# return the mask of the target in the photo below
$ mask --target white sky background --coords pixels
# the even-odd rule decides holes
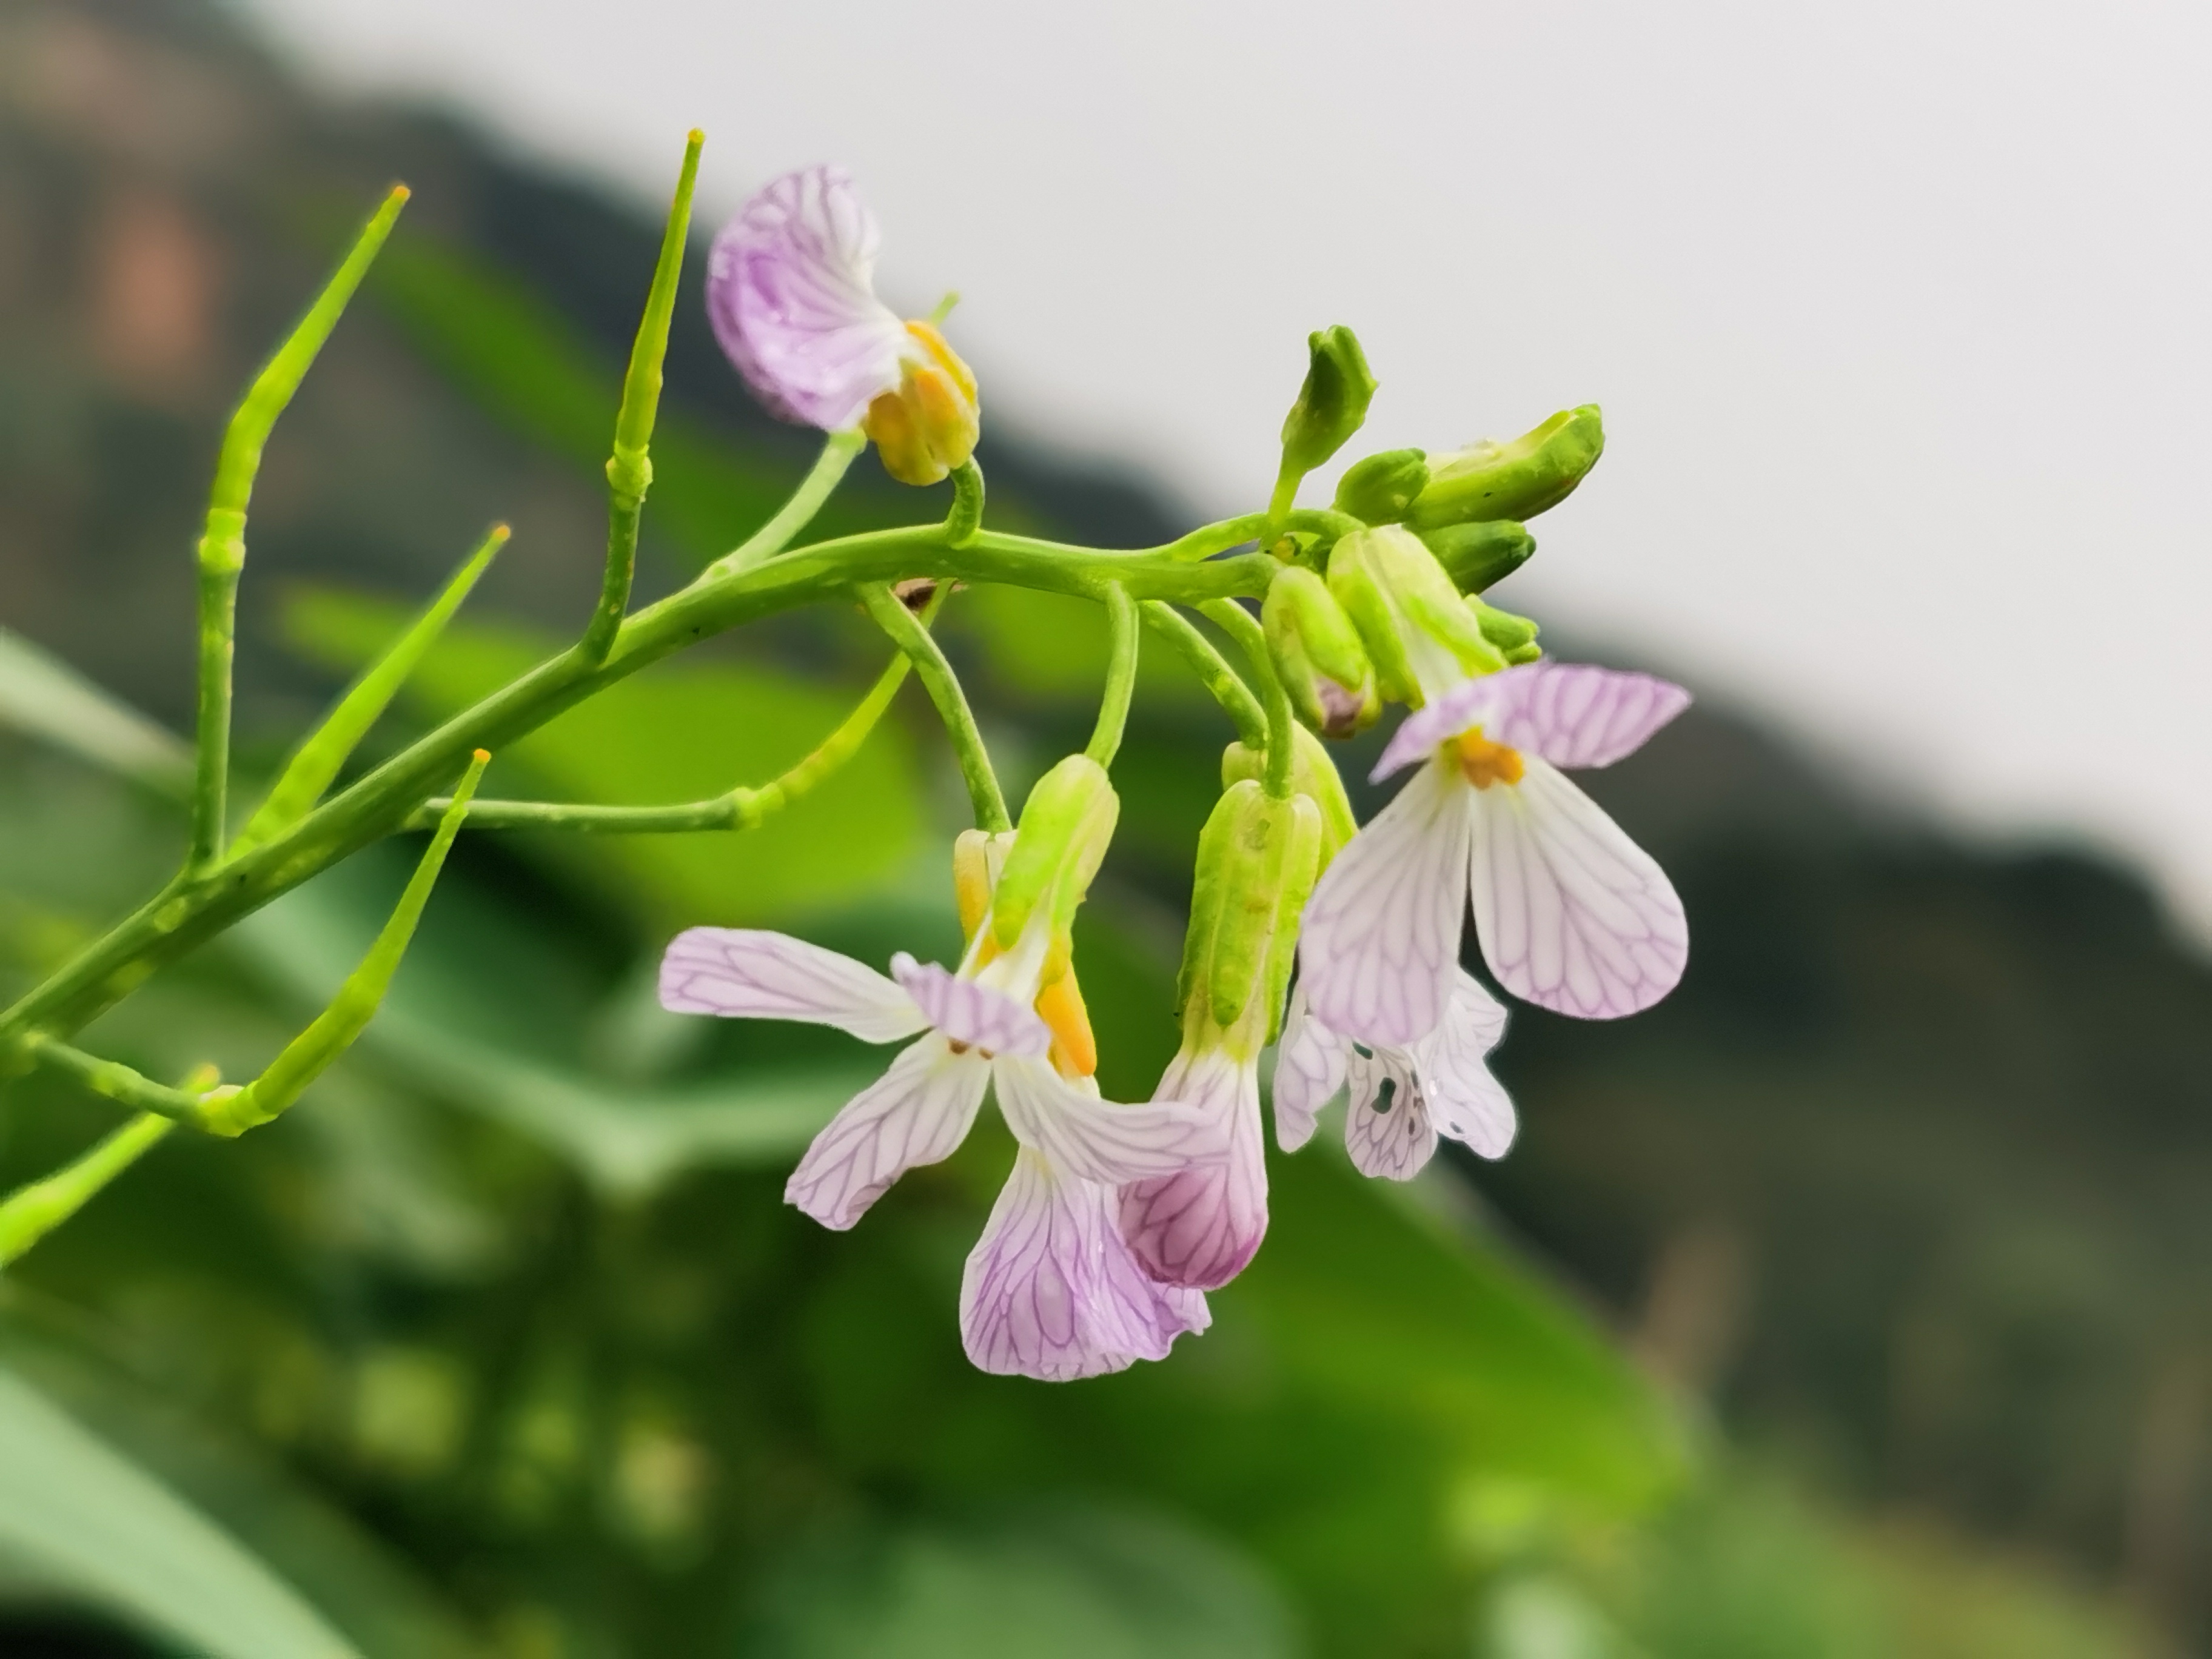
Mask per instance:
[[[458,100],[512,140],[664,201],[688,125],[708,131],[701,198],[711,223],[773,173],[825,158],[853,167],[884,225],[888,297],[917,312],[950,286],[965,295],[949,331],[983,377],[987,404],[1035,434],[1148,468],[1209,516],[1261,503],[1310,329],[1340,320],[1358,330],[1383,387],[1355,451],[1514,435],[1560,406],[1602,402],[1609,449],[1584,491],[1537,526],[1542,551],[1505,601],[1671,665],[1708,696],[1758,708],[1959,819],[2008,835],[2075,834],[2148,861],[2199,924],[2212,916],[2212,529],[2203,459],[2212,448],[2210,9],[2197,4],[1862,0],[1838,4],[1131,0],[1080,9],[1019,0],[235,0],[330,82]]]

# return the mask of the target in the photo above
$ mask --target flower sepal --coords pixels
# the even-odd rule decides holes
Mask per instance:
[[[1323,833],[1321,810],[1310,797],[1294,793],[1286,799],[1272,798],[1257,781],[1243,781],[1224,791],[1201,833],[1194,872],[1194,895],[1177,991],[1189,1041],[1197,1026],[1208,1025],[1225,1032],[1250,1022],[1255,1039],[1246,1043],[1252,1054],[1273,1035],[1291,967],[1297,924],[1318,874]]]
[[[1294,565],[1281,571],[1270,584],[1261,615],[1271,658],[1297,712],[1306,726],[1332,738],[1347,738],[1373,724],[1382,708],[1373,671],[1356,627],[1319,575]]]
[[[1353,533],[1339,541],[1329,557],[1328,590],[1352,621],[1376,669],[1378,688],[1383,697],[1419,708],[1435,692],[1468,676],[1491,673],[1505,665],[1450,579],[1419,538],[1400,526],[1385,526]]]
[[[938,483],[969,459],[980,436],[980,390],[974,374],[931,323],[909,320],[904,326],[912,343],[901,352],[899,384],[872,399],[860,425],[876,447],[884,470],[899,483],[919,486]]]
[[[1119,801],[1104,769],[1085,755],[1066,756],[1040,779],[1024,804],[1018,830],[1006,854],[990,910],[991,937],[997,950],[1012,951],[1040,905],[1048,907],[1051,936],[1062,940],[1104,855],[1118,817]]]
[[[1314,803],[1320,813],[1322,832],[1319,866],[1325,871],[1331,858],[1358,833],[1358,824],[1333,757],[1315,734],[1302,726],[1294,728],[1291,788]],[[1266,764],[1265,750],[1254,748],[1235,741],[1224,749],[1221,781],[1225,790],[1240,782],[1264,779]]]

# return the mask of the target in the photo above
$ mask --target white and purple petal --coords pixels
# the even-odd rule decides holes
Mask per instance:
[[[1346,1042],[1310,1012],[1302,984],[1292,990],[1285,1015],[1270,1090],[1278,1143],[1285,1152],[1297,1151],[1313,1136],[1318,1113],[1344,1083]]]
[[[1490,741],[1540,757],[1560,768],[1583,769],[1606,767],[1633,752],[1689,706],[1692,695],[1680,685],[1644,673],[1544,660],[1506,669],[1487,679],[1492,702],[1481,723]]]
[[[950,972],[938,964],[920,963],[905,952],[895,954],[890,963],[894,978],[935,1029],[954,1042],[981,1050],[987,1055],[1010,1054],[1042,1055],[1050,1048],[1050,1030],[1033,1007],[993,988]]]
[[[1517,997],[1565,1014],[1588,1018],[1622,1018],[1656,1003],[1678,982],[1687,962],[1687,927],[1680,901],[1657,865],[1561,771],[1531,756],[1521,782],[1462,792],[1475,803],[1476,825],[1469,865],[1473,907],[1484,957],[1498,982]]]
[[[1474,791],[1455,769],[1435,763],[1424,769],[1338,854],[1317,884],[1304,914],[1297,954],[1309,1011],[1342,1036],[1377,1045],[1404,1046],[1431,1031],[1442,1016],[1456,964],[1467,894]]]
[[[1203,1104],[1168,1098],[1129,1104],[1104,1101],[1093,1085],[1079,1086],[1061,1078],[1048,1061],[1028,1056],[1002,1056],[992,1066],[1000,1109],[1017,1141],[1041,1154],[1063,1174],[1113,1186],[1176,1173],[1194,1164],[1221,1164],[1229,1153],[1229,1126],[1223,1117]]]
[[[832,1230],[847,1230],[900,1176],[911,1168],[941,1161],[958,1147],[975,1119],[989,1079],[989,1066],[980,1055],[956,1054],[940,1036],[932,1032],[899,1053],[881,1079],[849,1102],[816,1137],[787,1184],[785,1200]]]
[[[1487,723],[1498,704],[1499,683],[1516,669],[1495,674],[1462,678],[1426,701],[1423,707],[1401,721],[1370,775],[1370,782],[1379,782],[1415,761],[1427,757],[1438,745],[1473,726]]]
[[[1227,1133],[1227,1159],[1124,1187],[1121,1194],[1120,1226],[1149,1275],[1165,1284],[1210,1290],[1226,1283],[1247,1265],[1258,1249],[1267,1230],[1267,1181],[1255,1067],[1214,1049],[1176,1055],[1155,1092],[1199,1105]]]
[[[1368,1051],[1364,1046],[1353,1048],[1346,1067],[1349,1089],[1345,1122],[1346,1148],[1356,1168],[1364,1175],[1403,1182],[1413,1178],[1432,1158],[1438,1137],[1419,1082],[1398,1050]]]
[[[871,1042],[890,1042],[915,1034],[929,1022],[913,998],[890,980],[849,957],[786,934],[760,930],[695,927],[678,935],[664,955],[659,981],[661,1005],[671,1011],[738,1018],[774,1018],[831,1025]]]
[[[1486,1158],[1503,1158],[1514,1139],[1516,1124],[1510,1097],[1490,1071],[1486,1057],[1502,1038],[1507,1020],[1506,1009],[1479,983],[1462,969],[1445,1016],[1436,1030],[1409,1054],[1428,1115],[1440,1133],[1459,1140]]]
[[[879,239],[876,224],[844,169],[823,165],[784,175],[763,188],[716,237],[709,255],[707,304],[717,339],[762,403],[781,417],[834,431],[854,424],[875,396],[900,384],[900,359],[910,338],[899,318],[875,297],[872,278]]]
[[[1113,1190],[1060,1173],[1039,1153],[1024,1146],[964,1269],[961,1297],[962,1337],[971,1362],[984,1371],[1060,1382],[1122,1370],[1137,1359],[1164,1358],[1176,1334],[1204,1328],[1211,1318],[1202,1297],[1153,1283],[1145,1273],[1115,1227]]]

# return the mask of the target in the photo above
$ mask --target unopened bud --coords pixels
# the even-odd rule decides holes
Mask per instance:
[[[1322,815],[1322,836],[1320,865],[1324,871],[1334,857],[1355,835],[1359,827],[1333,757],[1319,738],[1302,726],[1293,729],[1292,789],[1313,801]],[[1223,751],[1222,780],[1224,790],[1242,781],[1263,780],[1266,771],[1265,750],[1235,741]]]
[[[1443,568],[1418,537],[1401,526],[1386,525],[1340,538],[1331,552],[1327,584],[1358,629],[1374,667],[1382,696],[1419,707],[1429,696],[1468,674],[1493,672],[1504,665]]]
[[[1468,594],[1482,592],[1524,564],[1535,550],[1536,541],[1523,525],[1511,520],[1483,520],[1434,528],[1418,532],[1458,588]]]
[[[1363,424],[1376,385],[1356,337],[1349,328],[1339,325],[1309,336],[1310,368],[1297,400],[1285,422],[1281,437],[1284,472],[1302,475],[1326,463]]]
[[[1554,415],[1533,430],[1506,444],[1482,441],[1453,455],[1431,459],[1430,482],[1412,506],[1406,520],[1418,531],[1467,522],[1503,520],[1524,520],[1564,501],[1595,465],[1602,453],[1604,440],[1600,407],[1592,404]]]
[[[1118,813],[1118,800],[1104,769],[1084,755],[1071,755],[1040,778],[1024,805],[1013,843],[1006,853],[991,907],[993,936],[1000,950],[1012,950],[1040,903],[1049,906],[1054,935],[1065,935],[1109,843]]]
[[[864,432],[876,446],[884,468],[898,482],[915,485],[936,483],[969,459],[980,436],[979,387],[973,373],[932,324],[912,320],[905,325],[913,343],[901,358],[901,386],[875,397],[860,422]]]
[[[1194,875],[1194,900],[1178,991],[1187,1016],[1199,1011],[1222,1029],[1235,1026],[1260,997],[1271,1036],[1304,907],[1317,876],[1323,832],[1319,808],[1304,794],[1276,800],[1255,780],[1236,782],[1224,793],[1201,834]]]
[[[1325,581],[1311,571],[1293,565],[1279,573],[1271,583],[1262,607],[1262,623],[1273,664],[1302,721],[1328,737],[1345,738],[1372,724],[1381,710],[1372,669],[1352,620],[1332,596]]]
[[[1404,449],[1370,455],[1352,465],[1340,477],[1334,501],[1334,509],[1370,525],[1400,522],[1429,482],[1430,471],[1425,454],[1419,449]]]
[[[1487,605],[1480,598],[1471,596],[1466,601],[1486,639],[1504,656],[1509,665],[1532,659],[1541,653],[1535,644],[1540,626],[1533,620]]]

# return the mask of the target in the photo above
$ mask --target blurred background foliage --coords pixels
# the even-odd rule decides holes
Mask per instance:
[[[465,837],[384,1015],[298,1112],[237,1144],[177,1137],[0,1281],[0,1649],[12,1654],[1024,1656],[2058,1659],[2198,1652],[2210,1638],[2212,973],[2132,876],[2069,853],[1967,846],[1894,808],[1840,762],[1796,753],[1745,710],[1698,708],[1597,791],[1677,877],[1698,936],[1689,978],[1656,1013],[1594,1028],[1519,1009],[1500,1062],[1525,1127],[1502,1165],[1446,1157],[1408,1191],[1359,1181],[1326,1145],[1274,1164],[1274,1230],[1205,1338],[1124,1376],[1054,1389],[970,1371],[952,1320],[959,1266],[1010,1155],[1000,1130],[903,1183],[851,1235],[828,1235],[778,1202],[794,1153],[875,1061],[831,1034],[673,1019],[652,1001],[651,964],[677,925],[770,922],[872,959],[955,941],[945,849],[963,798],[927,709],[912,689],[850,769],[768,830],[692,838]],[[180,847],[173,739],[189,713],[191,533],[221,420],[366,203],[394,174],[416,189],[403,228],[272,444],[255,507],[241,652],[241,763],[263,770],[494,519],[517,536],[373,744],[388,749],[573,633],[596,589],[608,422],[656,235],[651,213],[536,170],[442,116],[324,102],[191,0],[0,0],[0,993],[13,994],[161,879]],[[618,801],[681,800],[768,777],[834,724],[887,658],[857,613],[781,618],[657,667],[501,755],[498,792]],[[1179,665],[1152,652],[1122,760],[1123,829],[1078,935],[1109,1092],[1147,1091],[1175,1042],[1169,1007],[1190,854],[1229,732]],[[88,1041],[149,1071],[254,1070],[336,984],[405,876],[394,844],[296,891],[101,1021]],[[672,352],[644,580],[665,592],[767,517],[811,447],[755,413],[707,337],[693,269]],[[1096,615],[1075,602],[994,589],[956,595],[941,620],[1013,793],[1086,729],[1105,652]],[[1184,525],[1152,492],[1028,447],[994,416],[982,453],[999,520],[1110,545],[1161,540]],[[0,1096],[0,1183],[52,1169],[113,1121],[111,1108],[41,1076]],[[862,462],[822,532],[942,510]],[[58,663],[151,717],[118,713]]]

